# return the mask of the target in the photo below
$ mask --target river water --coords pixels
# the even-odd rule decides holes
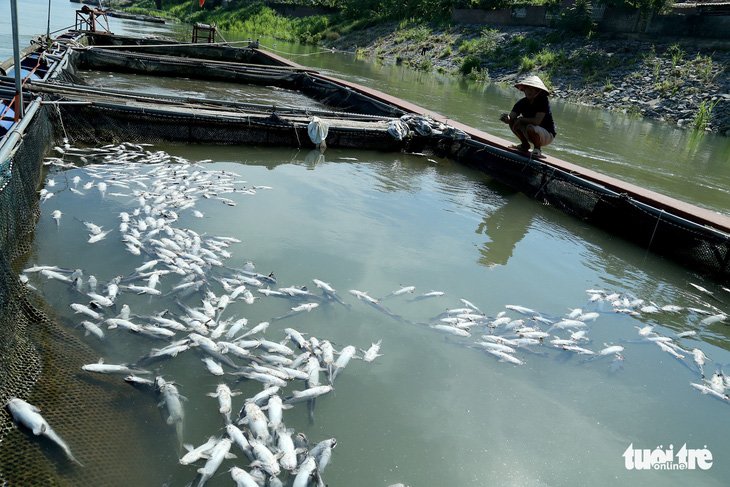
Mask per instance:
[[[339,443],[322,477],[329,486],[386,486],[399,482],[412,486],[563,485],[725,485],[729,473],[730,441],[725,433],[730,403],[696,391],[689,383],[703,383],[690,350],[701,349],[709,358],[703,369],[708,378],[730,360],[726,325],[705,322],[700,311],[728,313],[730,296],[720,285],[510,190],[482,174],[443,159],[369,151],[328,149],[323,155],[305,150],[193,145],[146,147],[200,163],[194,170],[234,173],[240,188],[258,185],[272,188],[226,194],[235,207],[201,197],[194,206],[205,218],[181,210],[176,226],[202,234],[235,237],[224,265],[238,269],[250,261],[262,274],[275,273],[278,286],[305,286],[320,297],[313,278],[330,283],[349,307],[325,300],[313,311],[274,321],[302,301],[264,296],[254,286],[255,303],[234,302],[223,316],[247,317],[250,325],[272,320],[264,337],[283,341],[288,326],[336,345],[366,349],[381,339],[380,357],[370,363],[354,359],[336,380],[334,392],[317,400],[312,425],[302,404],[284,412],[284,422],[314,442],[334,437]],[[553,101],[560,136],[548,151],[555,156],[727,214],[730,154],[728,139]],[[44,203],[28,263],[80,268],[103,283],[118,275],[127,275],[149,258],[128,253],[119,230],[121,212],[133,213],[140,203],[128,189],[111,187],[136,173],[149,177],[157,166],[128,167],[104,193],[83,184],[100,180],[94,164],[75,169],[48,171],[45,188],[56,195]],[[513,89],[465,82],[332,53],[291,57],[296,61],[400,97],[473,126],[510,138],[495,115],[510,108],[517,94]],[[162,374],[179,383],[187,396],[185,442],[198,445],[222,430],[215,399],[206,396],[223,379],[243,395],[234,397],[234,411],[262,387],[256,383],[212,376],[189,351],[159,366]],[[474,324],[471,337],[451,336],[431,327],[446,309],[466,307],[465,299],[493,321],[501,312],[551,333],[542,343],[514,352],[523,365],[504,362],[474,346],[483,334],[511,336],[502,324],[494,329]],[[599,313],[578,345],[597,352],[613,344],[624,347],[619,361],[613,353],[592,358],[550,346],[555,335],[565,340],[574,330],[553,329],[505,306],[526,306],[555,323],[575,309]],[[679,452],[684,444],[688,450],[712,453],[712,467],[681,470],[628,470],[624,455],[630,448]],[[133,362],[155,345],[151,340],[108,329],[106,345],[75,329],[108,363]],[[164,90],[221,98],[258,96],[298,103],[295,94],[258,94],[224,85],[201,87],[199,82],[165,80]],[[82,320],[68,308],[74,298],[67,285],[29,272],[30,283],[74,323]],[[118,301],[142,316],[179,308],[171,298],[123,292]],[[185,485],[195,477],[195,468],[177,464],[177,451],[160,452],[159,469],[177,485]],[[653,336],[670,337],[688,352],[679,360],[638,334],[647,325],[655,325]],[[349,290],[359,290],[379,299],[408,285],[416,290],[381,301],[396,318],[356,298]],[[89,73],[94,83],[112,87],[128,86],[135,77]],[[113,231],[99,243],[90,243],[81,219]],[[594,298],[612,293],[626,297],[634,314],[616,312],[612,300]],[[145,31],[146,25],[112,20],[116,32]],[[307,54],[311,49],[262,40],[276,50]],[[165,293],[178,283],[181,276],[164,276],[159,286]],[[676,313],[643,308],[651,303],[683,307]],[[220,471],[249,464],[243,454],[237,460],[226,460]],[[228,473],[212,479],[208,485],[232,485]],[[221,286],[210,278],[210,290],[221,296]],[[51,216],[56,208],[64,213],[58,224]],[[431,291],[444,292],[441,297],[420,298]],[[676,338],[682,331],[695,331],[694,337]],[[185,302],[200,307],[200,295]],[[144,77],[145,89],[158,90]],[[225,267],[209,271],[220,276]]]

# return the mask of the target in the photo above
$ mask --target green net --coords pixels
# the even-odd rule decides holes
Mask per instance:
[[[76,466],[51,442],[15,427],[6,407],[0,408],[0,484],[8,486],[161,485],[165,479],[148,478],[159,458],[159,451],[174,452],[174,442],[160,421],[148,421],[160,417],[153,403],[122,381],[99,378],[88,379],[78,374],[83,364],[98,361],[98,355],[68,330],[38,296],[29,291],[18,279],[18,271],[32,252],[34,227],[40,211],[37,189],[43,175],[42,157],[56,137],[53,126],[59,126],[58,114],[53,106],[39,109],[12,157],[2,163],[4,170],[0,201],[0,237],[2,245],[0,256],[0,402],[4,405],[10,397],[19,397],[39,407],[43,416],[70,447],[74,454],[85,466]],[[163,444],[150,444],[149,429],[158,427],[159,435],[151,435]],[[130,472],[127,465],[138,464],[142,468]],[[147,472],[144,479],[138,477],[142,471]]]

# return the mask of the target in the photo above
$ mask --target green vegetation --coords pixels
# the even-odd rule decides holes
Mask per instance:
[[[557,26],[564,31],[590,37],[594,32],[596,28],[596,24],[592,19],[593,6],[589,0],[576,0],[574,4],[561,14]]]
[[[411,62],[411,65],[415,70],[420,71],[428,72],[432,71],[434,67],[432,61],[427,58],[422,58]]]
[[[712,112],[719,100],[714,101],[716,102],[710,102],[702,101],[697,113],[694,118],[692,125],[695,129],[700,130],[705,130],[709,125],[712,118]]]
[[[641,109],[636,105],[630,105],[632,106],[624,107],[623,111],[631,118],[635,118],[637,119],[642,117],[643,115]]]
[[[599,42],[593,40],[595,27],[591,17],[592,1],[579,0],[556,19],[556,29],[546,33],[512,34],[488,27],[475,30],[472,36],[456,35],[456,27],[449,23],[451,7],[497,8],[538,5],[561,9],[562,0],[532,0],[516,3],[512,0],[421,0],[414,2],[387,0],[308,0],[308,6],[335,7],[334,13],[301,18],[285,17],[260,2],[252,3],[248,0],[233,0],[224,8],[216,0],[209,0],[202,10],[194,0],[163,0],[163,10],[184,21],[214,23],[223,31],[235,31],[293,42],[316,44],[325,41],[333,42],[348,34],[351,43],[359,46],[370,45],[368,49],[358,49],[357,55],[363,57],[374,56],[381,60],[393,55],[397,64],[405,63],[418,70],[445,72],[444,66],[435,67],[443,60],[456,55],[459,59],[455,73],[471,79],[488,80],[490,71],[509,69],[538,74],[544,79],[561,78],[577,79],[582,88],[595,87],[595,93],[612,90],[611,73],[619,67],[629,68],[628,79],[653,78],[647,86],[665,97],[676,94],[689,78],[709,82],[721,71],[713,62],[712,57],[698,54],[695,59],[686,61],[687,54],[679,43],[673,44],[660,54],[652,47],[650,51],[632,55],[616,55],[605,52]],[[668,0],[616,0],[612,4],[658,9],[666,5]],[[154,13],[154,0],[135,1],[135,9]],[[584,38],[575,47],[565,48],[565,39]],[[663,69],[670,61],[674,68],[669,76],[660,77]],[[373,37],[366,37],[366,27],[375,27]],[[391,35],[388,41],[373,41]],[[294,0],[287,0],[293,5],[302,5]]]
[[[485,28],[477,39],[468,40],[463,42],[459,47],[459,52],[464,55],[477,54],[483,56],[488,56],[494,53],[498,46],[498,42],[500,38],[500,32],[494,29]]]
[[[715,76],[712,57],[710,56],[703,56],[698,53],[695,59],[688,63],[688,68],[691,69],[697,78],[704,82],[709,82],[713,80]]]
[[[684,57],[686,53],[681,49],[679,44],[673,44],[666,50],[665,54],[668,58],[672,59],[672,65],[676,67],[682,62]]]
[[[466,76],[470,74],[475,70],[479,70],[481,67],[481,60],[477,55],[470,54],[463,58],[459,71],[462,75]]]

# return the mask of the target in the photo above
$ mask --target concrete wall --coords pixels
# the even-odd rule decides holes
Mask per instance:
[[[316,15],[324,15],[336,13],[340,10],[333,8],[297,6],[297,5],[288,4],[266,3],[266,5],[282,15],[289,17],[294,17],[298,18]]]
[[[666,15],[655,15],[642,19],[641,12],[636,9],[622,9],[599,6],[593,10],[593,18],[600,32],[631,33],[645,33],[678,37],[697,37],[721,39],[730,39],[730,15],[690,13]],[[453,9],[452,18],[455,22],[478,24],[545,26],[554,26],[561,14],[549,11],[544,7],[519,8],[492,10],[464,9]]]
[[[597,24],[599,30],[603,32],[632,33],[637,32],[641,29],[641,12],[637,9],[625,9],[607,8],[598,16],[594,15],[594,20]]]
[[[546,14],[546,7],[529,7],[525,8],[503,9],[491,10],[469,9],[452,9],[452,19],[457,22],[473,24],[486,24],[511,25],[550,26],[551,20]]]
[[[650,20],[645,32],[653,34],[665,35],[681,33],[682,36],[687,36],[704,38],[725,39],[730,39],[730,15],[720,16],[684,15],[655,15]]]

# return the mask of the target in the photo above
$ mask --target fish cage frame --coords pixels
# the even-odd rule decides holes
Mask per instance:
[[[90,8],[85,4],[80,10],[76,10],[75,30],[81,32],[87,32],[96,33],[98,32],[111,34],[107,13],[104,11]]]

